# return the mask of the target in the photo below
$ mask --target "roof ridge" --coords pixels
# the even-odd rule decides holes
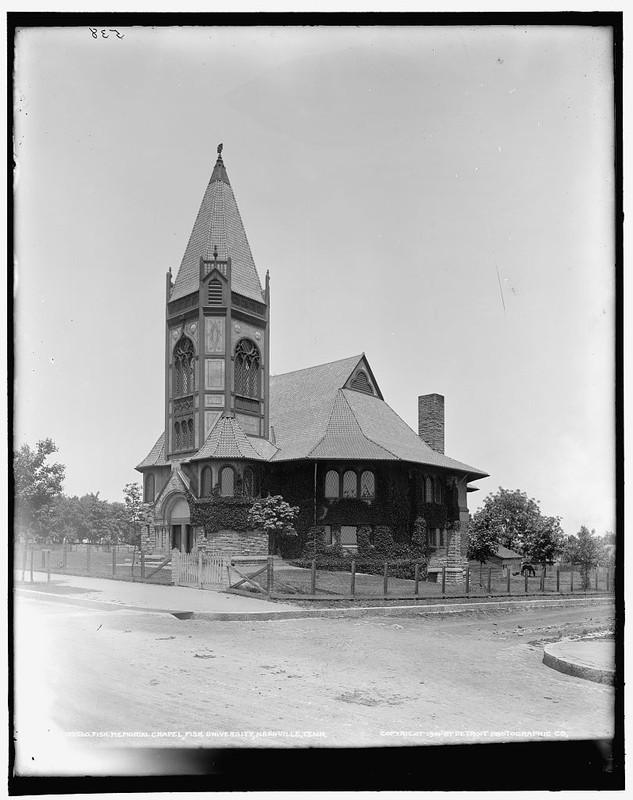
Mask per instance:
[[[331,424],[338,395],[341,391],[339,388],[334,396],[334,397],[330,411],[330,413],[327,424],[326,424],[323,435],[314,445],[308,452],[308,457],[310,457],[316,448],[320,446],[323,442],[327,436],[330,424]]]
[[[335,364],[354,359],[358,359],[358,361],[365,356],[363,352],[357,356],[356,355],[318,364],[312,366],[277,374],[271,374],[270,378],[282,377],[284,376],[312,370],[321,367],[329,366]]]

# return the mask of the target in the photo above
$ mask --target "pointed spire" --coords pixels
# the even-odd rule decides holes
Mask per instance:
[[[221,142],[217,148],[218,157],[209,183],[216,181],[221,181],[229,185],[230,184],[221,154],[223,149],[223,145]]]

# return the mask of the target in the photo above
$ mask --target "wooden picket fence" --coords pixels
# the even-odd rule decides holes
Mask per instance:
[[[198,551],[191,553],[181,553],[177,556],[178,562],[178,569],[173,572],[176,585],[195,586],[199,588],[220,589],[228,586],[227,568],[230,564],[230,560],[227,556],[218,553]]]

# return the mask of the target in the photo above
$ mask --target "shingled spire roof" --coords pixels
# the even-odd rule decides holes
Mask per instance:
[[[231,290],[261,303],[264,299],[261,285],[239,211],[222,157],[220,144],[218,148],[218,157],[204,196],[185,251],[170,299],[175,300],[196,291],[199,285],[199,265],[201,256],[205,259],[213,259],[215,247],[220,261],[231,257],[232,281]]]

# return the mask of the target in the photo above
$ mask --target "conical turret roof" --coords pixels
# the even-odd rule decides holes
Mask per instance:
[[[215,248],[220,261],[231,257],[232,281],[231,290],[259,302],[264,300],[262,288],[239,211],[222,157],[220,145],[217,161],[206,190],[175,281],[170,300],[176,300],[197,290],[199,286],[199,265],[201,256],[205,259],[213,259]]]

